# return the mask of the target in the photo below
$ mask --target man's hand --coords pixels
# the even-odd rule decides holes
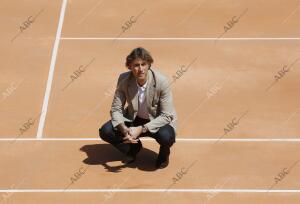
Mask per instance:
[[[129,134],[130,129],[123,123],[122,123],[118,125],[117,128],[122,134],[123,136],[127,136],[125,135]]]
[[[138,139],[133,138],[129,133],[123,138],[123,143],[138,143]]]
[[[137,126],[139,127],[131,127],[129,128],[130,130],[129,134],[135,139],[137,139],[140,135],[142,132],[142,126]]]
[[[124,137],[123,138],[123,143],[138,143],[138,140],[137,139],[132,137],[130,134],[130,128],[128,128],[123,122],[121,125],[120,123],[117,127],[120,132],[121,132]]]

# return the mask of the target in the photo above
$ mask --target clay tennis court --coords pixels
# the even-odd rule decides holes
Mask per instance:
[[[234,1],[198,0],[181,1],[163,0],[159,1],[137,0],[122,1],[92,0],[14,1],[2,0],[0,11],[1,35],[0,132],[0,203],[152,203],[156,202],[173,203],[246,203],[295,204],[300,202],[300,52],[300,2],[295,0],[282,1],[278,0],[263,1],[255,0]],[[131,50],[140,45],[149,50],[154,58],[154,66],[170,79],[179,127],[175,144],[171,148],[170,165],[164,169],[154,169],[159,146],[153,139],[141,138],[144,149],[139,153],[136,162],[127,166],[121,162],[123,155],[110,145],[100,140],[98,130],[110,118],[109,111],[119,74],[126,71],[125,59]],[[179,72],[183,66],[187,71]]]

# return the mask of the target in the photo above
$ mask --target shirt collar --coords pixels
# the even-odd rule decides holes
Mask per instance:
[[[146,82],[143,86],[140,86],[137,81],[136,79],[136,83],[139,88],[145,89],[147,87],[148,79]]]

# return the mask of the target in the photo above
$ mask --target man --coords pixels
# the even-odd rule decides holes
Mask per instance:
[[[127,57],[126,62],[126,66],[130,71],[120,74],[117,85],[110,112],[111,116],[111,120],[104,124],[99,130],[100,136],[103,140],[111,144],[126,155],[127,163],[135,161],[136,156],[142,147],[139,137],[149,136],[155,139],[160,145],[159,154],[156,163],[156,168],[165,168],[169,163],[170,148],[175,141],[176,134],[177,116],[172,101],[172,93],[167,78],[158,71],[150,68],[154,60],[148,51],[140,47],[133,50]],[[124,109],[126,101],[128,106]]]

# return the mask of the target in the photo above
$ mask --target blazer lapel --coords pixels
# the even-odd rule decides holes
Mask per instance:
[[[131,99],[131,101],[133,108],[137,113],[138,109],[138,88],[136,82],[136,80],[132,73],[131,74],[129,84],[129,86],[128,93]]]
[[[154,84],[155,84],[154,82],[153,75],[152,71],[149,70],[148,72],[148,76],[147,80],[148,82],[146,92],[146,94],[147,106],[149,112],[151,106],[152,106],[153,99],[155,91]]]

